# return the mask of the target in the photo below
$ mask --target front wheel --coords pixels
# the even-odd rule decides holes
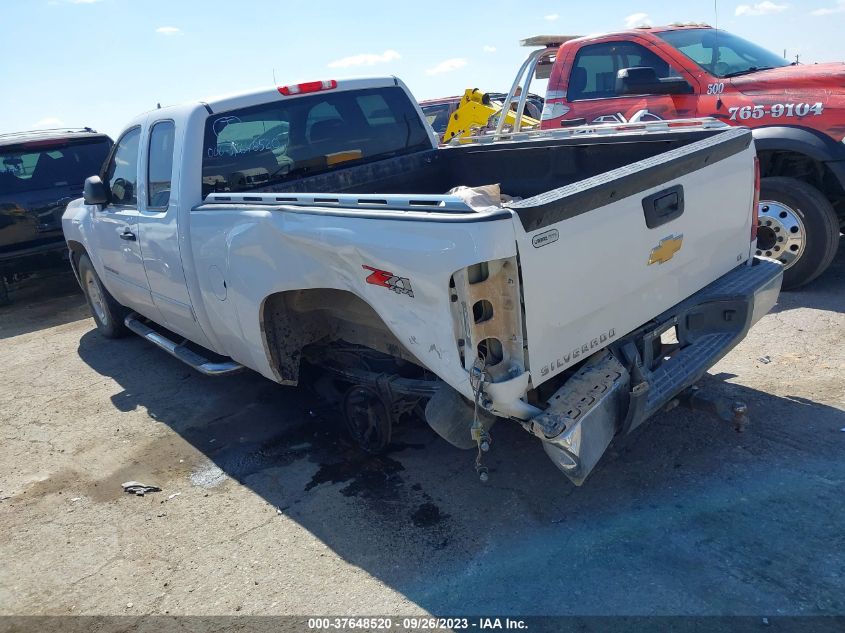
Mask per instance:
[[[98,330],[105,338],[118,338],[127,334],[128,330],[124,323],[124,318],[128,314],[128,310],[117,302],[108,292],[102,284],[88,256],[84,254],[79,257],[78,269],[83,290]]]
[[[761,180],[760,202],[758,211],[759,221],[756,250],[757,255],[776,259],[785,265],[783,289],[794,289],[810,282],[826,270],[833,260],[837,250],[839,239],[839,222],[832,205],[822,193],[812,186],[797,179],[785,177],[768,177]]]

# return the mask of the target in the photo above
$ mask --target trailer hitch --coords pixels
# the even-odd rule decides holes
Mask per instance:
[[[680,405],[692,410],[706,412],[732,425],[736,432],[743,432],[749,423],[748,408],[744,402],[733,400],[693,385],[684,391],[676,398],[667,405],[666,410],[670,410],[676,406]]]

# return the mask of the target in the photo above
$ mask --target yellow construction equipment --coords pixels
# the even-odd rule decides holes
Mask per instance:
[[[503,109],[499,106],[491,103],[489,96],[476,89],[466,89],[458,108],[452,113],[442,141],[446,143],[456,139],[460,142],[462,138],[469,137],[480,133],[487,129],[495,129],[499,114]],[[539,128],[540,121],[522,114],[520,130]],[[516,112],[510,109],[504,114],[505,120],[505,125],[513,126],[516,121]]]

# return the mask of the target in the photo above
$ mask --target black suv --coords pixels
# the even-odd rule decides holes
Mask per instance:
[[[61,218],[67,204],[72,200],[81,196],[84,179],[92,173],[98,173],[113,143],[109,137],[89,128],[79,129],[62,129],[0,134],[0,304],[8,302],[8,292],[11,284],[30,274],[61,263],[67,251],[62,232]]]

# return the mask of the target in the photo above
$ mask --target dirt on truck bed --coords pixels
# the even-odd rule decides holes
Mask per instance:
[[[480,484],[473,468],[474,454],[452,448],[421,421],[404,424],[386,456],[363,457],[344,436],[337,411],[320,406],[309,388],[282,388],[250,372],[226,378],[203,377],[138,337],[109,342],[97,334],[74,280],[69,275],[42,283],[0,311],[3,369],[0,396],[3,447],[0,477],[0,614],[416,614],[735,614],[739,615],[845,614],[845,245],[832,269],[808,289],[782,295],[779,305],[705,379],[704,386],[748,403],[752,422],[743,434],[704,414],[678,409],[662,414],[627,438],[617,439],[583,488],[573,487],[545,456],[539,443],[515,425],[494,426],[489,483]],[[123,491],[130,480],[162,489],[142,496]]]

